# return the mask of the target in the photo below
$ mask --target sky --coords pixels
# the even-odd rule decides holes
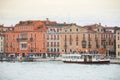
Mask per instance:
[[[0,0],[0,24],[5,24],[3,25],[9,26],[17,24],[19,21],[24,20],[44,20],[47,18],[52,21],[56,21],[60,23],[66,22],[67,23],[75,23],[82,26],[91,24],[100,23],[104,26],[104,25],[111,26],[120,26],[120,0]]]

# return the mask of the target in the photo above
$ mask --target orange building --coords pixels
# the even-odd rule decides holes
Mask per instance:
[[[15,31],[8,31],[5,35],[5,53],[10,54],[14,54],[19,55],[23,57],[30,55],[28,54],[44,55],[46,52],[46,33],[47,27],[40,21],[32,21],[28,20],[30,21],[21,21],[17,24],[15,25],[14,30]]]

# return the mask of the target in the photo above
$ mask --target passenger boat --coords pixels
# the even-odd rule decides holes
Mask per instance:
[[[110,59],[106,58],[106,56],[102,54],[63,54],[62,57],[62,61],[65,63],[74,63],[87,64],[93,64],[91,63],[96,64],[109,64],[110,63]]]

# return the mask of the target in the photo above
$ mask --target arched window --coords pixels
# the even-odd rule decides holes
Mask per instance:
[[[54,52],[56,52],[56,48],[54,48]]]
[[[78,28],[76,28],[76,32],[78,32]]]
[[[59,48],[58,47],[57,52],[59,52]]]
[[[51,52],[53,52],[53,49],[51,47]]]

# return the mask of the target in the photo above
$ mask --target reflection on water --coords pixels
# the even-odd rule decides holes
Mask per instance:
[[[94,64],[90,65],[89,63],[89,65],[83,64],[68,64],[58,61],[50,61],[46,62],[17,62],[13,63],[7,62],[0,62],[0,80],[89,80],[87,79],[92,80],[119,80],[120,78],[120,65],[116,64],[112,64],[102,65],[104,64],[100,65],[100,64],[98,65]]]

